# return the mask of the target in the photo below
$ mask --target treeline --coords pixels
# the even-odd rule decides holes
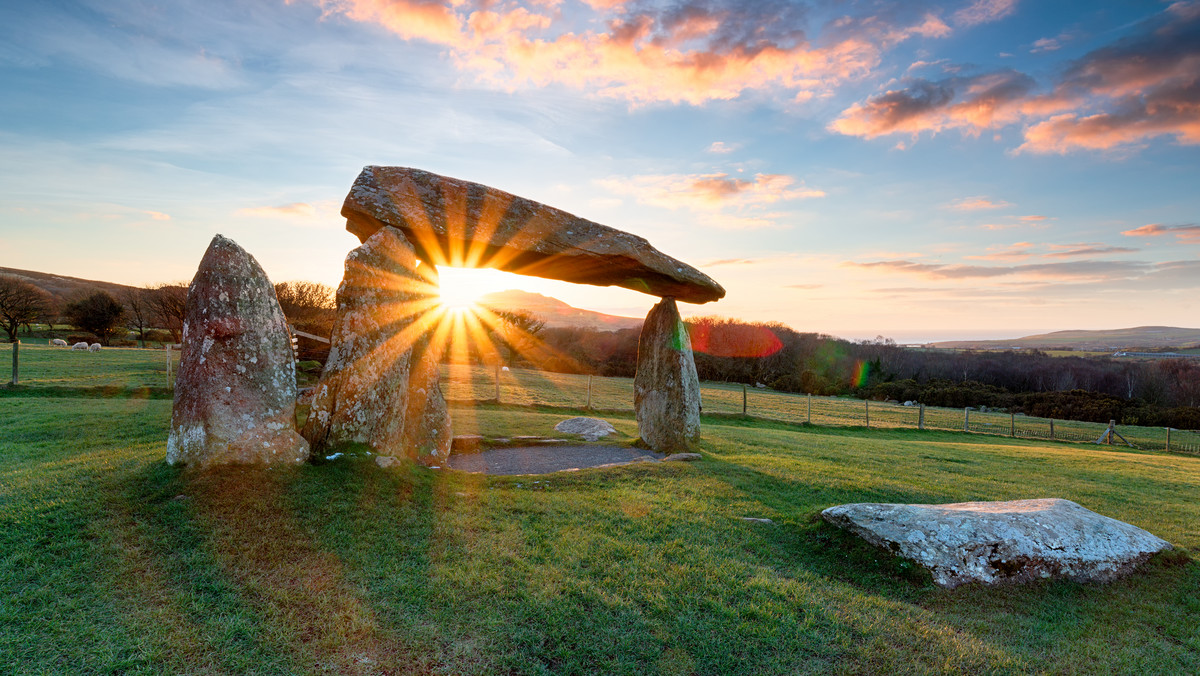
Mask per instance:
[[[780,391],[832,396],[847,395],[878,400],[913,401],[935,406],[996,408],[1038,416],[1090,421],[1200,429],[1200,359],[1172,359],[1141,361],[1088,357],[1053,357],[1039,351],[958,351],[904,348],[881,336],[872,341],[849,341],[818,333],[800,332],[778,323],[748,323],[724,318],[702,317],[687,321],[700,379],[767,386]],[[537,366],[551,370],[612,376],[634,376],[639,331],[602,332],[585,329],[554,328],[539,333],[553,358]]]

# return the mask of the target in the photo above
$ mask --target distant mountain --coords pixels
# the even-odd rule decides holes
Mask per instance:
[[[1067,330],[1006,340],[949,341],[933,343],[932,347],[959,349],[1005,349],[1018,348],[1096,350],[1103,351],[1114,350],[1200,347],[1200,329],[1159,326],[1145,326],[1132,328],[1105,330]]]
[[[33,271],[0,267],[0,275],[6,275],[19,278],[49,293],[61,301],[72,300],[78,296],[91,293],[97,290],[104,290],[118,299],[122,298],[123,293],[133,287],[104,281],[84,279]]]
[[[548,328],[585,328],[606,331],[612,331],[631,328],[640,328],[644,320],[637,318],[611,315],[575,308],[560,300],[540,294],[513,289],[505,291],[490,293],[481,297],[476,303],[494,310],[521,311],[531,314],[544,321]]]

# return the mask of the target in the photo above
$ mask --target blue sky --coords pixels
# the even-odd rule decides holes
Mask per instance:
[[[0,13],[0,265],[134,284],[189,279],[214,232],[232,237],[257,257],[273,280],[308,279],[337,284],[345,255],[355,244],[337,210],[362,165],[413,166],[494,186],[645,237],[660,249],[699,267],[728,288],[725,300],[683,311],[768,321],[855,338],[881,334],[903,341],[959,337],[1002,337],[1049,330],[1147,325],[1200,326],[1200,2],[1033,2],[1026,0],[935,2],[526,1],[324,0],[156,3],[110,0],[5,4]],[[614,314],[642,315],[655,299],[630,291],[569,285],[493,273],[475,277],[482,289],[521,287]]]

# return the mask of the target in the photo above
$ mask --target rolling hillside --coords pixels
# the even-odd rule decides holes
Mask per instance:
[[[1005,340],[953,341],[933,343],[933,347],[956,349],[1001,349],[1022,348],[1092,350],[1114,350],[1200,347],[1200,329],[1160,326],[1144,326],[1131,328],[1104,330],[1066,330]]]
[[[617,316],[575,308],[557,299],[539,294],[514,289],[483,295],[477,303],[495,310],[521,311],[530,313],[545,321],[548,328],[585,328],[606,331],[613,331],[632,328],[639,328],[644,321],[640,318]]]

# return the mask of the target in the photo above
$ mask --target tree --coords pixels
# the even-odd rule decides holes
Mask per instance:
[[[331,333],[336,307],[334,289],[327,285],[309,281],[288,281],[275,284],[275,292],[281,308],[289,322],[296,327],[306,329],[314,333],[327,336]]]
[[[125,316],[125,308],[116,298],[104,291],[96,291],[90,295],[68,304],[65,309],[65,313],[70,323],[77,328],[95,334],[101,343],[107,345],[110,339],[122,330],[122,323]]]
[[[147,297],[148,303],[153,320],[166,330],[170,331],[176,343],[181,342],[183,322],[185,318],[188,287],[186,283],[177,282],[175,283],[161,283],[148,287],[149,293]]]
[[[8,334],[10,342],[16,342],[17,329],[23,324],[28,324],[50,311],[53,301],[49,294],[22,279],[8,275],[0,277],[0,322]]]
[[[149,293],[147,289],[131,287],[126,289],[122,295],[125,302],[126,311],[126,324],[129,328],[137,331],[140,343],[144,347],[146,330],[150,327],[150,321],[152,317],[152,313],[148,297]]]

